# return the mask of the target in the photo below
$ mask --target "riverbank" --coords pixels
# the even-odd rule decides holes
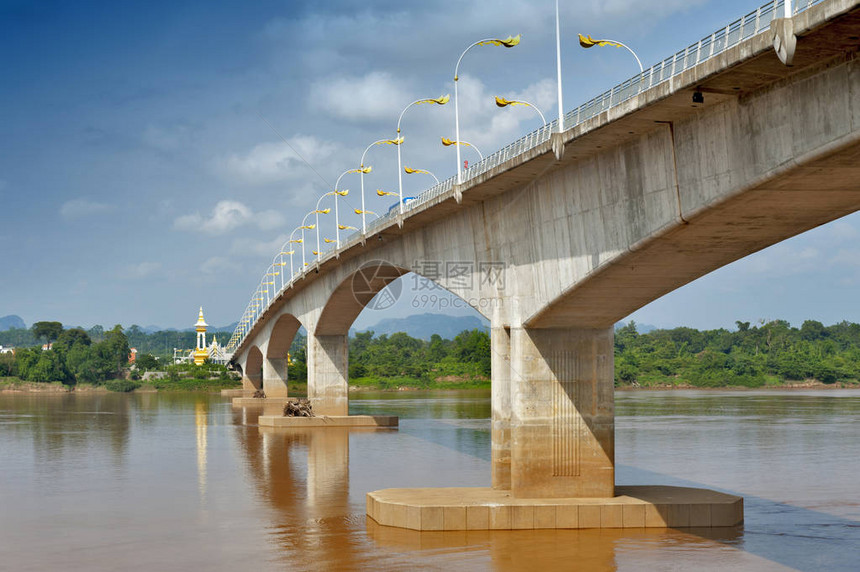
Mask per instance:
[[[393,378],[382,382],[369,378],[359,378],[350,382],[349,393],[376,392],[460,391],[467,390],[489,390],[492,383],[488,380],[471,380],[438,382],[431,384],[419,384],[408,378]],[[827,384],[814,380],[779,384],[769,384],[761,387],[729,386],[702,387],[684,383],[639,385],[616,385],[615,390],[624,392],[681,390],[730,391],[797,390],[860,389],[860,383],[838,382]],[[179,380],[149,380],[140,384],[128,392],[137,393],[164,392],[189,392],[210,393],[219,392],[223,389],[238,389],[242,387],[241,383],[230,380],[213,380],[181,379]],[[0,378],[0,393],[106,393],[111,391],[110,384],[101,385],[81,384],[70,386],[57,382],[27,382],[14,378]],[[288,390],[291,395],[307,395],[307,383],[293,382],[288,385]]]
[[[30,382],[11,377],[0,378],[0,393],[83,393],[132,392],[139,393],[162,392],[203,392],[207,393],[218,392],[223,389],[241,388],[241,381],[217,379],[213,380],[187,379],[171,380],[149,380],[145,382],[130,382],[126,380],[111,380],[102,385],[95,385],[84,383],[73,385],[66,385],[60,382]]]
[[[802,382],[778,383],[771,383],[761,386],[751,386],[728,385],[710,387],[706,386],[700,386],[684,383],[650,384],[646,385],[616,385],[616,391],[659,391],[674,390],[739,391],[796,390],[849,389],[860,389],[860,383],[846,382],[825,383],[815,380],[807,380]]]

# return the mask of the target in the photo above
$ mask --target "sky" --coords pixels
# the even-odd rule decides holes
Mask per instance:
[[[512,49],[489,47],[470,51],[460,71],[461,136],[487,155],[540,126],[539,116],[527,107],[497,109],[493,95],[533,102],[550,118],[556,115],[554,4],[551,0],[475,0],[328,2],[259,1],[75,2],[0,0],[0,134],[0,315],[19,314],[27,324],[54,319],[70,325],[116,324],[183,328],[193,325],[202,304],[208,323],[221,327],[239,319],[263,272],[292,229],[345,169],[356,167],[367,144],[394,136],[398,114],[410,101],[453,93],[453,67],[463,49],[477,39],[522,34],[522,44]],[[852,215],[727,266],[637,311],[631,319],[660,327],[732,328],[735,320],[786,319],[798,326],[804,319],[860,321],[856,292],[860,281],[860,218]],[[564,106],[567,111],[636,73],[635,61],[621,49],[581,50],[575,37],[578,32],[621,40],[635,49],[646,68],[755,8],[758,4],[733,0],[564,1],[561,12]],[[448,178],[457,168],[454,150],[441,146],[440,137],[454,138],[453,106],[414,106],[403,118],[403,163]],[[396,190],[396,154],[390,145],[369,150],[367,188]],[[474,311],[455,302],[417,310],[404,297],[388,311],[363,312],[355,326],[426,310],[466,316]],[[428,175],[405,176],[404,195],[418,194],[433,182]],[[340,188],[351,188],[344,212],[360,205],[357,175],[346,175]],[[368,208],[383,213],[392,203],[368,193]]]

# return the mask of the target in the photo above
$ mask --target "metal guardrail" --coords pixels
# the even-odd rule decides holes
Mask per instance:
[[[693,44],[586,102],[563,116],[565,129],[571,129],[628,100],[645,90],[671,80],[675,76],[721,53],[747,39],[770,28],[770,22],[784,12],[784,0],[776,0],[767,3]],[[554,120],[465,169],[462,174],[464,184],[517,157],[549,141],[552,133],[558,130],[558,120]],[[227,351],[234,351],[242,342],[245,336],[280,292],[276,291],[264,309],[261,304],[256,308],[250,303],[226,347]],[[404,206],[405,214],[450,191],[456,183],[455,175],[427,189]],[[399,214],[396,209],[376,219],[367,226],[367,235],[371,235],[392,223]],[[825,0],[795,0],[792,13],[796,15]],[[287,289],[308,270],[302,269],[281,290]],[[321,257],[319,264],[334,256],[335,252],[331,250]],[[348,243],[361,233],[353,231],[343,242]],[[252,298],[252,303],[260,292],[259,287]]]

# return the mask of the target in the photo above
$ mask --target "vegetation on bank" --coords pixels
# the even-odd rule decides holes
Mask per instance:
[[[617,387],[777,387],[811,381],[860,387],[860,324],[845,322],[827,326],[809,319],[796,329],[783,319],[752,325],[748,322],[736,322],[737,330],[718,329],[702,331],[684,327],[639,334],[633,321],[615,330],[615,379]],[[22,382],[59,382],[68,386],[93,386],[121,392],[139,389],[210,391],[240,386],[239,375],[220,365],[169,364],[171,360],[140,352],[134,365],[128,365],[129,341],[120,325],[108,330],[63,329],[57,322],[39,322],[29,331],[32,339],[54,344],[51,350],[19,347],[15,354],[0,354],[0,389]],[[371,331],[356,334],[349,342],[349,378],[351,387],[362,389],[454,389],[490,387],[490,336],[483,330],[464,331],[449,341],[435,334],[429,341],[413,338],[404,333],[377,336]],[[298,334],[290,350],[289,383],[291,392],[302,393],[307,389],[307,338]],[[138,331],[135,336],[154,336],[161,341],[160,333],[144,334]],[[97,342],[88,332],[95,330],[101,335]]]
[[[825,327],[820,321],[806,320],[799,329],[792,327],[786,320],[777,320],[752,326],[749,322],[736,322],[737,330],[718,329],[702,331],[684,327],[639,334],[633,321],[615,332],[615,364],[616,386],[687,386],[708,388],[723,387],[756,387],[775,386],[813,380],[826,384],[842,383],[850,385],[860,383],[860,324],[845,322]]]
[[[370,389],[396,389],[405,387],[427,389],[461,389],[490,387],[490,338],[486,331],[476,330],[462,332],[451,341],[434,334],[429,341],[411,337],[404,333],[376,336],[373,331],[357,333],[349,341],[349,386]],[[288,373],[291,388],[296,383],[298,392],[306,389],[307,375],[307,338],[299,334],[294,341],[290,350],[291,363]]]
[[[238,374],[231,372],[223,365],[205,363],[200,366],[189,364],[172,365],[168,359],[160,360],[149,354],[139,355],[135,363],[129,363],[130,349],[128,339],[120,324],[106,332],[99,327],[93,328],[101,338],[95,342],[88,332],[80,328],[64,329],[60,322],[37,322],[31,329],[32,340],[44,341],[44,346],[17,347],[14,353],[0,353],[0,379],[7,379],[6,386],[30,382],[43,383],[60,383],[68,387],[88,385],[102,387],[110,391],[127,392],[140,388],[144,384],[155,389],[177,389],[212,390],[237,387],[240,383]],[[146,376],[146,372],[157,372],[156,376]],[[146,381],[143,377],[155,377]]]

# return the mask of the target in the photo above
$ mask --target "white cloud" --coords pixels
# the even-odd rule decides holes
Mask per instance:
[[[403,81],[397,81],[389,72],[373,71],[362,77],[346,76],[335,76],[314,82],[311,86],[309,98],[311,107],[330,113],[338,117],[350,120],[394,120],[400,108],[413,99],[403,88]]]
[[[298,135],[286,142],[272,142],[258,144],[245,154],[232,154],[219,162],[219,168],[231,178],[246,184],[261,185],[282,181],[305,178],[309,175],[305,161],[319,169],[340,147],[336,144],[320,140],[315,137]]]
[[[263,230],[270,230],[276,228],[284,223],[284,217],[276,211],[270,210],[255,212],[241,202],[229,200],[224,200],[217,203],[208,217],[202,215],[198,212],[178,217],[174,222],[174,228],[187,231],[200,231],[210,234],[223,234],[245,225],[253,225]]]
[[[108,212],[114,208],[112,205],[89,200],[84,198],[77,198],[66,202],[61,206],[60,211],[61,216],[67,220],[71,220],[89,216],[102,214]]]
[[[137,279],[141,279],[151,275],[161,269],[162,264],[158,262],[141,262],[139,263],[125,266],[120,275],[121,278],[134,280]]]

